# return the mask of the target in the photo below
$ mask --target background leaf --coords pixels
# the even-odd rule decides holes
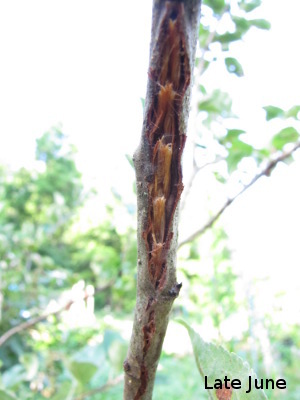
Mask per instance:
[[[300,107],[300,105],[295,105],[286,112],[285,115],[287,118],[291,117],[297,119],[299,119]]]
[[[88,362],[84,362],[72,361],[69,367],[70,371],[72,374],[76,379],[77,380],[83,384],[87,384],[91,379],[93,377],[97,370],[97,366],[95,364]]]
[[[261,5],[261,0],[243,0],[239,2],[239,5],[241,9],[247,12],[250,12]]]
[[[198,103],[198,107],[199,111],[205,111],[208,113],[217,114],[221,115],[225,117],[229,115],[230,115],[232,102],[228,94],[217,89],[213,91],[210,95],[205,97],[203,100]]]
[[[231,145],[232,146],[228,148],[228,155],[226,159],[227,163],[228,171],[229,173],[233,172],[236,168],[238,164],[244,157],[248,157],[251,156],[254,150],[253,146],[250,145],[236,138],[236,139],[232,140]]]
[[[263,390],[253,390],[249,393],[247,393],[249,376],[255,379],[256,375],[249,365],[234,353],[230,353],[220,346],[205,342],[186,322],[179,320],[178,322],[185,326],[188,331],[191,340],[197,367],[203,379],[207,376],[209,386],[212,386],[216,379],[224,379],[225,375],[232,380],[233,379],[239,379],[241,382],[241,389],[237,389],[233,390],[231,397],[226,396],[228,399],[237,400],[258,400],[267,399],[267,398]],[[212,398],[216,400],[220,400],[221,396],[217,397],[215,389],[209,389]]]
[[[232,73],[240,77],[244,75],[243,69],[241,65],[236,58],[231,57],[227,57],[226,59],[225,57],[225,64],[227,69],[229,73]]]
[[[62,383],[58,391],[52,398],[52,400],[71,400],[71,397],[74,391],[74,389],[71,381],[66,381]]]
[[[270,105],[271,106],[266,106],[262,108],[266,111],[266,120],[268,121],[274,118],[281,117],[285,116],[284,115],[284,111],[281,108]]]
[[[274,136],[272,140],[272,145],[278,150],[282,150],[285,144],[290,143],[296,142],[299,138],[299,134],[297,130],[293,127],[288,127],[283,129],[280,132]]]
[[[15,400],[17,399],[14,395],[3,390],[0,390],[0,399],[3,400]]]
[[[268,30],[272,27],[271,26],[270,22],[264,19],[254,19],[250,21],[249,21],[251,25],[256,27],[260,29],[267,30]]]
[[[225,6],[226,5],[225,0],[204,0],[203,3],[204,4],[209,6],[210,7],[211,7],[215,14],[219,14],[224,10]]]

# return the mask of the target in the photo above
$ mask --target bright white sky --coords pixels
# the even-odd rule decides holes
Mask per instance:
[[[142,123],[142,110],[140,98],[145,96],[147,74],[152,0],[112,1],[84,0],[0,0],[0,162],[9,163],[13,166],[30,165],[34,157],[35,139],[53,126],[61,125],[62,130],[78,148],[78,163],[87,183],[101,188],[102,199],[106,200],[110,187],[115,186],[121,193],[133,180],[133,172],[124,157],[125,153],[132,154],[138,144]],[[234,111],[241,116],[242,125],[259,143],[265,143],[264,113],[260,107],[270,104],[287,108],[300,103],[300,50],[300,26],[299,22],[300,4],[299,0],[264,0],[259,12],[260,17],[268,19],[273,24],[270,32],[252,29],[244,42],[236,48],[237,56],[244,68],[245,77],[240,79],[235,78],[219,81],[212,75],[206,86],[223,88],[232,94]],[[287,289],[291,282],[291,278],[299,268],[299,210],[300,198],[298,189],[300,160],[291,167],[280,167],[271,179],[262,181],[228,211],[225,217],[238,264],[256,274],[270,274],[278,278],[269,290]]]

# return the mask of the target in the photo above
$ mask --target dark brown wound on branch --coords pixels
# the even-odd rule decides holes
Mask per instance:
[[[159,68],[150,70],[149,75],[155,86],[152,102],[147,115],[147,129],[146,134],[151,150],[152,173],[150,182],[148,184],[149,201],[148,224],[143,234],[148,252],[148,269],[151,283],[154,285],[155,289],[162,290],[164,286],[167,266],[167,255],[173,235],[171,230],[174,214],[183,188],[181,166],[181,157],[186,138],[185,133],[181,131],[180,122],[183,105],[183,100],[186,89],[190,81],[190,70],[183,27],[184,21],[184,3],[167,2],[164,15],[161,21],[158,41],[155,49],[159,55]]]

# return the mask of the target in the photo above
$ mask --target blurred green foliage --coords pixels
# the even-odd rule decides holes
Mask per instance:
[[[117,378],[122,372],[135,301],[136,269],[136,239],[135,216],[131,209],[132,225],[120,233],[113,217],[118,208],[129,213],[120,196],[114,192],[115,203],[107,207],[106,216],[101,222],[83,229],[80,224],[81,213],[94,193],[85,191],[74,158],[76,152],[59,129],[52,129],[37,140],[36,153],[37,168],[12,171],[4,165],[0,166],[0,336],[14,327],[50,310],[53,302],[63,309],[69,300],[75,298],[75,303],[57,315],[51,315],[27,329],[21,329],[0,347],[1,370],[0,385],[0,399],[42,400],[117,399],[122,398],[122,385]],[[299,349],[300,339],[298,327],[275,324],[270,316],[261,322],[270,342],[271,351],[275,360],[270,372],[265,366],[265,349],[253,332],[253,325],[257,324],[252,298],[247,293],[239,294],[241,279],[232,266],[232,255],[223,226],[219,223],[207,232],[203,240],[195,240],[187,244],[180,254],[178,272],[183,283],[180,299],[175,302],[173,314],[198,325],[209,326],[215,340],[250,361],[259,376],[280,375],[288,380],[288,391],[283,395],[286,400],[298,400],[299,386],[298,372],[300,365]],[[199,143],[195,143],[196,165],[209,150],[212,156],[208,161],[212,167],[212,178],[225,188],[235,174],[243,172],[241,166],[244,159],[252,159],[258,170],[276,154],[281,154],[290,144],[299,141],[299,131],[290,123],[299,121],[300,106],[296,105],[286,111],[271,105],[265,107],[267,122],[276,118],[289,125],[275,132],[268,147],[258,148],[245,139],[246,130],[242,127],[226,127],[226,120],[233,117],[231,96],[218,88],[208,91],[205,86],[205,73],[213,63],[218,62],[224,66],[224,72],[240,77],[244,74],[242,65],[231,51],[231,44],[242,39],[251,28],[269,29],[271,24],[263,19],[253,18],[250,14],[261,5],[261,0],[204,0],[202,10],[202,21],[199,32],[201,54],[196,63],[202,82],[195,81],[198,88],[198,111],[204,127],[199,134]],[[191,354],[178,355],[175,350],[162,354],[154,391],[154,398],[183,399],[204,399],[208,396],[204,391]],[[239,319],[241,315],[246,316],[247,327],[238,337],[224,338],[224,324],[230,325],[232,318]],[[220,34],[218,28],[229,16],[231,29]],[[94,296],[87,295],[92,286],[95,291]],[[282,398],[272,392],[272,398]],[[88,313],[90,320],[83,320]],[[216,51],[215,43],[221,51]],[[219,168],[219,160],[224,167]]]
[[[64,292],[80,281],[95,288],[94,302],[97,310],[106,310],[105,315],[113,310],[117,313],[131,312],[134,306],[136,250],[135,230],[129,227],[126,234],[119,234],[112,222],[113,208],[108,208],[106,217],[101,224],[82,231],[77,229],[80,211],[92,193],[85,193],[74,159],[74,149],[59,130],[53,129],[37,140],[36,157],[38,168],[32,172],[23,168],[17,171],[11,171],[3,165],[1,169],[0,222],[1,294],[1,335],[12,327],[44,313],[51,300],[60,300]],[[55,398],[64,399],[87,385],[97,375],[97,382],[106,382],[112,370],[120,373],[127,345],[120,345],[120,335],[109,329],[111,325],[103,323],[71,330],[65,327],[58,317],[52,316],[33,327],[35,333],[23,330],[0,347],[1,366],[2,370],[1,386],[17,396],[21,399]],[[103,343],[90,347],[84,345],[98,335],[105,337]],[[78,343],[81,349],[78,353]]]

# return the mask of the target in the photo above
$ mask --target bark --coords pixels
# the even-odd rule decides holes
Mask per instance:
[[[157,366],[168,323],[169,315],[174,299],[178,296],[181,286],[176,279],[176,265],[178,210],[178,204],[182,190],[181,158],[186,136],[191,81],[200,13],[200,0],[173,1],[153,0],[152,38],[150,48],[150,65],[143,127],[140,144],[134,155],[136,175],[138,214],[138,251],[137,296],[133,330],[127,357],[124,363],[125,379],[124,400],[151,400]]]

